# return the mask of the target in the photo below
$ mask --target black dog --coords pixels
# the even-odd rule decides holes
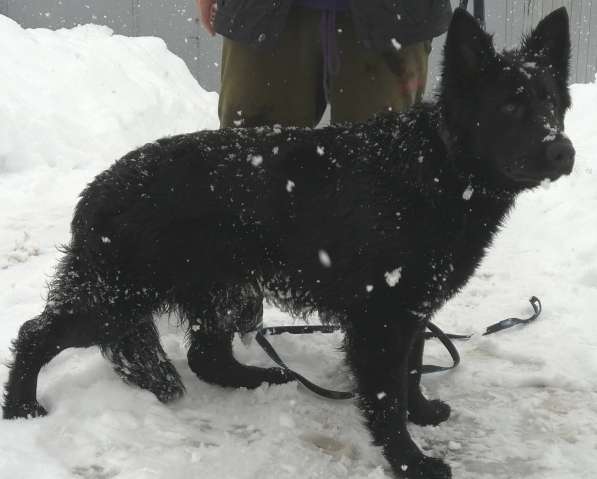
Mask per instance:
[[[262,382],[281,383],[290,379],[279,368],[256,369],[239,364],[232,355],[231,341],[234,331],[261,320],[263,296],[296,316],[318,311],[341,322],[346,331],[346,357],[355,374],[358,402],[376,444],[380,444],[397,477],[449,478],[451,469],[440,460],[424,456],[407,433],[407,418],[418,424],[436,424],[448,418],[451,409],[443,402],[426,400],[419,388],[424,326],[434,312],[470,278],[518,193],[571,172],[575,151],[562,132],[564,115],[571,102],[567,85],[570,44],[567,12],[561,8],[544,19],[519,50],[496,54],[491,39],[465,11],[455,12],[445,47],[442,84],[437,103],[423,105],[403,114],[388,113],[363,124],[334,126],[320,130],[285,128],[226,129],[166,138],[131,152],[97,177],[82,194],[72,222],[72,240],[52,282],[45,311],[22,326],[14,346],[15,356],[6,388],[3,411],[5,419],[46,414],[35,398],[39,369],[65,348],[99,345],[124,379],[154,392],[162,402],[178,397],[184,390],[176,370],[166,358],[152,321],[153,311],[176,308],[187,323],[190,342],[188,365],[201,378],[221,385],[254,387]]]

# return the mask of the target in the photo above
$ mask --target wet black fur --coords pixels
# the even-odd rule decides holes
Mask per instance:
[[[355,375],[358,403],[376,444],[380,444],[397,477],[449,478],[451,469],[440,460],[424,456],[409,436],[406,417],[418,424],[436,424],[448,418],[451,409],[444,403],[425,399],[419,387],[423,345],[422,332],[427,321],[472,275],[518,192],[571,171],[575,151],[562,133],[564,113],[571,103],[567,88],[569,44],[567,14],[562,8],[548,17],[526,41],[522,49],[497,55],[490,39],[462,10],[455,13],[445,49],[442,87],[436,104],[424,104],[404,114],[389,113],[362,124],[334,126],[319,130],[284,128],[225,129],[165,138],[131,152],[100,175],[83,191],[72,221],[72,238],[50,287],[47,305],[39,316],[23,324],[14,345],[15,358],[6,387],[3,410],[5,419],[46,413],[35,399],[38,370],[65,348],[98,345],[124,379],[152,391],[164,402],[177,397],[185,391],[178,375],[161,348],[151,313],[166,308],[179,310],[189,330],[189,366],[200,378],[226,386],[258,386],[261,382],[282,383],[289,379],[281,370],[252,368],[239,364],[232,355],[231,335],[260,321],[263,296],[296,316],[318,311],[341,322],[346,331],[346,357]]]

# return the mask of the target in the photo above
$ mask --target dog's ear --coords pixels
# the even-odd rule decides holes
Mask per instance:
[[[527,52],[547,59],[549,66],[553,67],[559,77],[565,82],[568,78],[571,47],[570,42],[569,19],[566,7],[562,7],[554,11],[544,18],[524,41],[523,50]]]
[[[462,8],[457,8],[454,13],[450,24],[444,49],[444,74],[453,79],[459,81],[476,80],[495,62],[496,55],[491,36],[485,33],[475,18]]]

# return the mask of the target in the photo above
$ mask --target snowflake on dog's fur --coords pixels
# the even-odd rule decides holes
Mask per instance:
[[[263,161],[263,157],[260,155],[249,155],[248,160],[252,165],[252,166],[257,167],[261,165]]]
[[[462,196],[464,200],[468,201],[472,197],[474,190],[472,186],[470,184],[464,191]]]
[[[401,277],[402,271],[402,267],[398,267],[392,271],[384,273],[384,277],[386,281],[386,282],[390,287],[394,287],[399,281]]]

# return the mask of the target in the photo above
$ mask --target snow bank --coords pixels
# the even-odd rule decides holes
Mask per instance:
[[[438,428],[412,428],[415,437],[428,452],[445,458],[453,465],[455,479],[524,477],[530,479],[576,479],[595,476],[597,468],[597,329],[593,303],[597,295],[597,84],[573,86],[573,109],[567,119],[567,130],[577,148],[577,166],[571,176],[523,196],[472,282],[435,319],[448,331],[477,333],[471,341],[460,346],[463,363],[455,372],[426,377],[424,383],[431,396],[439,395],[452,404],[454,417]],[[180,59],[169,53],[160,39],[116,37],[107,28],[89,25],[65,31],[26,30],[0,15],[0,77],[2,81],[0,109],[0,363],[9,359],[9,343],[21,323],[42,309],[45,282],[56,260],[55,245],[68,240],[68,226],[77,194],[92,177],[129,149],[162,136],[216,126],[216,95],[200,89]],[[165,348],[180,371],[189,393],[175,405],[161,405],[150,393],[123,384],[94,349],[62,352],[40,375],[39,397],[52,413],[46,418],[27,421],[0,421],[0,477],[26,479],[128,479],[201,477],[206,479],[389,478],[378,451],[371,445],[352,402],[321,401],[292,384],[249,391],[229,391],[197,381],[186,365],[184,341],[180,333],[164,319],[160,323]],[[350,379],[341,364],[340,335],[318,335],[308,338],[279,336],[273,340],[289,363],[320,383],[336,388],[348,388]],[[541,297],[545,312],[535,324],[484,338],[479,335],[485,326],[508,316],[528,316],[530,295]],[[237,354],[242,361],[253,364],[269,364],[254,345],[246,349],[238,343]],[[427,362],[438,363],[446,356],[436,344],[430,344]],[[266,321],[278,323],[291,320],[274,309],[267,309]],[[6,381],[7,369],[0,366],[0,382]]]
[[[163,40],[152,37],[129,38],[113,34],[108,27],[87,25],[68,30],[22,29],[18,24],[4,16],[0,16],[0,44],[4,45],[0,65],[0,77],[2,81],[2,99],[0,109],[0,173],[12,173],[43,166],[59,170],[91,166],[97,170],[105,166],[107,159],[113,159],[135,146],[162,136],[217,126],[214,108],[217,94],[204,92],[192,77],[183,61],[168,51]]]

